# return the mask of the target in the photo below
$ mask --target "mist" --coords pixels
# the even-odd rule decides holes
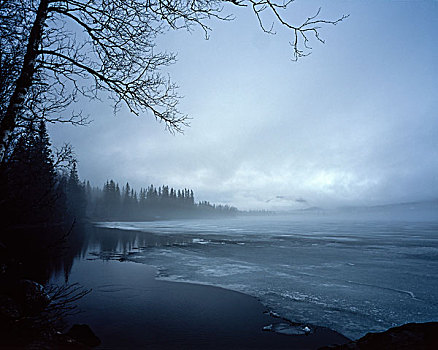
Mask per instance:
[[[67,348],[253,349],[434,348],[438,327],[438,129],[438,44],[438,1],[222,0],[188,1],[134,0],[3,0],[0,7],[0,340],[9,348]]]
[[[366,4],[350,2],[330,2],[326,15],[349,13],[350,17],[341,25],[324,32],[325,45],[315,45],[313,54],[298,62],[291,62],[286,34],[280,31],[275,37],[258,32],[251,14],[237,12],[237,19],[224,26],[214,24],[210,39],[205,42],[200,31],[167,33],[159,42],[160,46],[178,51],[178,62],[168,69],[179,85],[182,96],[181,109],[191,117],[190,127],[184,129],[184,134],[171,135],[149,115],[140,118],[132,117],[124,108],[115,118],[107,102],[84,102],[81,108],[93,121],[90,126],[77,128],[55,125],[50,130],[54,144],[70,141],[78,157],[80,174],[98,187],[111,177],[123,183],[128,181],[137,187],[152,183],[167,183],[175,187],[193,187],[199,199],[232,205],[244,209],[274,209],[265,201],[277,196],[303,197],[313,206],[332,207],[347,205],[371,205],[437,199],[437,133],[438,128],[436,92],[437,88],[436,45],[436,2],[382,2],[373,1]],[[282,209],[300,208],[299,203],[282,203]]]

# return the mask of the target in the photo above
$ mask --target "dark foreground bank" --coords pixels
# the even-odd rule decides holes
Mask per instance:
[[[394,327],[386,331],[378,333],[369,333],[359,339],[346,344],[338,345],[334,345],[322,348],[319,350],[436,350],[438,347],[438,322],[428,322],[424,323],[409,323],[398,327]]]
[[[94,260],[81,260],[76,263],[71,272],[70,282],[78,282],[94,291],[79,301],[81,313],[70,318],[68,322],[75,323],[86,322],[101,340],[102,344],[97,348],[108,349],[252,349],[314,349],[332,344],[343,344],[350,340],[336,332],[326,328],[309,325],[294,324],[267,313],[263,305],[254,298],[241,293],[215,287],[184,283],[161,281],[155,279],[155,269],[142,264],[127,262]],[[275,333],[275,329],[287,334]]]

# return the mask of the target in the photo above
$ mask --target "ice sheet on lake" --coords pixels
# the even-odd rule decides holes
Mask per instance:
[[[302,221],[279,217],[267,218],[259,217],[225,220],[201,220],[137,223],[100,223],[98,227],[114,228],[130,231],[146,232],[153,243],[145,243],[130,259],[160,268],[160,278],[169,280],[188,281],[225,287],[254,295],[268,307],[287,319],[303,324],[317,324],[334,329],[351,338],[357,338],[370,331],[379,331],[402,323],[438,320],[438,222],[429,222],[339,221],[334,220]]]

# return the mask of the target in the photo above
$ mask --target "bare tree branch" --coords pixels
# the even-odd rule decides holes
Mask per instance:
[[[150,112],[158,121],[162,121],[171,132],[181,132],[188,124],[189,118],[178,110],[179,97],[177,87],[162,71],[168,66],[176,62],[174,53],[160,52],[156,49],[156,38],[169,30],[201,28],[207,39],[211,30],[208,23],[213,19],[227,21],[235,18],[228,10],[232,7],[249,7],[256,17],[263,31],[275,35],[273,20],[291,33],[292,54],[294,61],[311,53],[311,39],[323,43],[320,31],[324,25],[336,25],[348,17],[344,15],[335,20],[320,19],[320,9],[301,24],[295,25],[287,20],[288,11],[294,0],[0,0],[0,119],[0,158],[2,162],[15,128],[30,120],[44,119],[50,122],[64,122],[82,125],[88,123],[82,113],[66,114],[67,107],[78,101],[80,96],[92,99],[100,99],[103,92],[112,98],[115,113],[124,105],[134,116]]]

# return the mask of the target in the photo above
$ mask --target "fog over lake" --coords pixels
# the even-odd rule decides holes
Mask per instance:
[[[0,2],[0,296],[0,340],[12,348],[253,349],[316,349],[332,344],[372,348],[392,342],[388,347],[426,348],[438,333],[438,1],[250,0],[155,1],[135,0],[6,0]],[[377,334],[362,339],[369,331]]]
[[[84,101],[72,107],[89,115],[94,122],[86,127],[55,126],[50,129],[55,146],[67,141],[72,143],[78,156],[80,176],[98,187],[111,177],[124,185],[127,181],[136,188],[165,183],[178,188],[191,186],[197,195],[197,199],[232,205],[242,209],[298,209],[310,206],[329,207],[348,205],[372,205],[438,198],[437,98],[438,80],[437,17],[438,5],[437,1],[321,1],[295,2],[290,18],[301,21],[322,6],[321,16],[330,20],[349,13],[350,17],[336,26],[325,28],[321,34],[326,44],[312,43],[313,53],[295,63],[291,61],[290,34],[276,25],[276,35],[265,34],[258,26],[256,18],[249,12],[236,10],[236,19],[228,23],[211,22],[212,31],[209,40],[203,40],[204,32],[170,32],[159,39],[158,47],[178,53],[178,62],[169,68],[169,72],[180,87],[180,94],[184,96],[180,109],[191,117],[191,127],[185,129],[184,135],[171,135],[149,114],[135,118],[124,109],[114,118],[108,99],[96,102]]]

